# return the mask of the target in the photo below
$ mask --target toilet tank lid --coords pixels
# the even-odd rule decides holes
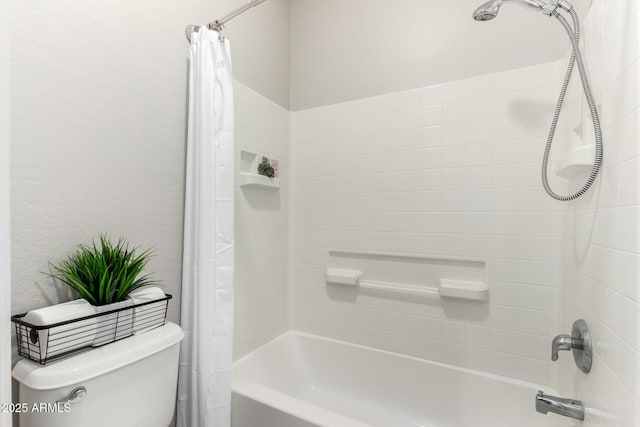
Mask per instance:
[[[184,337],[184,333],[178,325],[169,322],[163,326],[147,332],[137,335],[57,361],[51,363],[44,366],[26,359],[20,360],[15,366],[12,373],[13,378],[27,387],[37,390],[50,390],[71,385],[94,378],[138,361],[179,343]]]

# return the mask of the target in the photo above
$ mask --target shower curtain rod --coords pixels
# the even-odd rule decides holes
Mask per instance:
[[[245,5],[237,9],[221,18],[211,22],[205,25],[211,30],[214,30],[220,33],[224,28],[224,24],[229,21],[248,10],[262,3],[267,0],[251,0]],[[197,32],[200,28],[200,26],[192,25],[187,25],[185,28],[185,34],[188,40],[191,41],[191,36],[193,32]]]

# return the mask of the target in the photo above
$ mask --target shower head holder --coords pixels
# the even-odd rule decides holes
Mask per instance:
[[[573,5],[565,0],[551,0],[546,2],[542,5],[541,10],[544,14],[550,17],[554,16],[558,8],[562,9],[567,12],[573,11]]]
[[[543,4],[541,8],[542,13],[550,17],[552,17],[554,13],[555,13],[559,6],[557,0],[553,0],[551,1]]]
[[[540,11],[544,14],[550,17],[554,16],[558,8],[565,10],[567,13],[574,9],[572,4],[565,0],[548,0],[539,2],[540,6]]]

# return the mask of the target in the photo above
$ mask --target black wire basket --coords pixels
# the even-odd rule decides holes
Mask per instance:
[[[167,293],[165,297],[112,309],[96,314],[45,325],[35,325],[23,320],[27,313],[18,314],[10,317],[15,326],[18,354],[24,357],[44,365],[50,361],[92,348],[99,347],[131,336],[149,331],[165,324],[169,301],[173,296]]]

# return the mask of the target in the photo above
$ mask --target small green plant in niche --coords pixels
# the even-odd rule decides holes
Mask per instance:
[[[271,165],[267,159],[263,159],[263,160],[258,166],[258,174],[265,176],[269,178],[274,178],[275,176],[275,170],[273,166]]]
[[[76,252],[58,264],[49,263],[53,273],[48,275],[65,283],[78,292],[80,296],[93,305],[98,306],[122,301],[133,291],[142,287],[154,284],[149,275],[143,275],[142,273],[151,256],[151,251],[147,250],[138,253],[139,248],[129,249],[129,243],[121,237],[115,244],[103,233],[99,239],[99,244],[93,241],[91,246],[80,245]]]

